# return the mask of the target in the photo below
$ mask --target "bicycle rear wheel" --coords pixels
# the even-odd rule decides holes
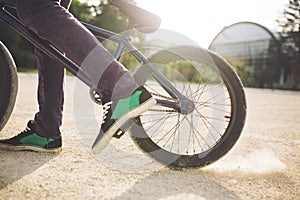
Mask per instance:
[[[173,109],[157,105],[143,115],[136,119],[136,124],[130,129],[131,135],[137,146],[157,161],[173,168],[192,168],[205,166],[217,160],[228,152],[237,141],[242,131],[244,125],[246,114],[246,103],[245,96],[242,84],[240,80],[229,64],[223,59],[210,51],[199,48],[181,46],[161,51],[150,57],[149,59],[157,68],[180,91],[194,102],[194,111],[187,114],[182,114]],[[158,99],[176,101],[152,78],[151,73],[147,67],[142,67],[134,74],[138,83],[145,83],[145,87]]]
[[[0,131],[4,127],[8,120],[11,114],[14,107],[17,93],[18,86],[18,82],[16,69],[15,64],[13,60],[11,55],[8,50],[0,40],[0,93],[1,91],[0,100]]]

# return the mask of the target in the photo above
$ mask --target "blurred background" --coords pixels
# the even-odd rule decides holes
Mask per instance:
[[[231,63],[241,78],[245,87],[300,90],[300,58],[299,54],[300,40],[300,9],[299,0],[248,0],[242,1],[234,0],[222,1],[218,2],[212,1],[204,1],[188,0],[184,1],[176,0],[126,0],[131,3],[139,6],[156,14],[162,18],[162,28],[179,32],[190,38],[203,47],[211,49],[224,57],[227,61]],[[109,6],[107,0],[73,0],[70,10],[77,19],[117,32],[122,32],[126,28],[128,19],[117,10]],[[14,56],[19,72],[35,71],[36,67],[36,63],[32,45],[26,41],[8,26],[0,22],[0,40],[6,44]],[[121,60],[129,69],[133,67],[132,58],[125,55]],[[138,40],[134,40],[138,43],[145,39],[144,35],[136,33]],[[108,44],[107,48],[113,48]]]

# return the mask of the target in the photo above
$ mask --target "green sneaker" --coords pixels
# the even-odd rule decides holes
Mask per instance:
[[[93,153],[97,154],[103,150],[108,144],[112,138],[120,129],[124,131],[124,125],[129,126],[128,123],[131,119],[137,117],[141,114],[145,112],[149,109],[156,104],[156,101],[151,95],[144,87],[140,87],[130,96],[126,98],[114,100],[112,101],[110,97],[103,95],[102,94],[103,114],[103,120],[101,128],[97,138],[92,146]]]
[[[0,149],[4,150],[21,151],[25,150],[41,152],[52,152],[57,153],[59,152],[63,149],[61,148],[62,144],[61,138],[57,139],[51,138],[47,138],[40,136],[36,133],[36,126],[35,122],[32,120],[28,122],[27,127],[25,130],[16,136],[9,139],[1,140],[0,141]]]

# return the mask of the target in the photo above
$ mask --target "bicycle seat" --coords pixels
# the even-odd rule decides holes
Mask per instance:
[[[134,27],[141,32],[146,33],[150,33],[154,32],[159,28],[161,21],[161,19],[156,15],[141,8],[134,5],[128,3],[122,0],[111,0],[109,4],[117,8],[126,15],[128,16],[130,21],[134,23]]]

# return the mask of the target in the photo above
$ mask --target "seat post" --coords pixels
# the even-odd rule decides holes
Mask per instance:
[[[130,41],[130,37],[135,25],[134,26],[134,22],[133,24],[129,18],[129,22],[126,29],[123,33],[124,34],[121,34],[126,40]],[[117,60],[119,60],[121,56],[124,49],[124,43],[122,42],[120,42],[117,47],[114,55]]]

